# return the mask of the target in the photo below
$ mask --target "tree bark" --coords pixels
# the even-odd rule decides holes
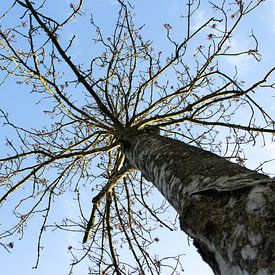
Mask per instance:
[[[193,238],[193,242],[204,261],[208,263],[215,274],[240,274],[275,275],[275,267],[275,181],[267,176],[263,175],[227,160],[212,153],[169,138],[139,130],[125,132],[119,137],[119,141],[122,145],[126,156],[131,165],[138,169],[147,180],[151,181],[175,209],[179,215],[181,229]]]

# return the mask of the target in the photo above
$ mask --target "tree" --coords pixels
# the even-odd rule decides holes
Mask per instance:
[[[28,87],[40,103],[47,117],[46,126],[41,129],[21,127],[13,123],[6,112],[1,109],[3,127],[11,127],[16,135],[13,139],[6,137],[7,153],[0,160],[1,197],[0,201],[3,208],[8,204],[17,219],[15,223],[0,233],[1,246],[9,251],[14,244],[3,240],[12,238],[17,232],[22,233],[28,221],[36,214],[43,218],[38,236],[36,269],[40,258],[44,233],[51,228],[80,232],[84,238],[81,252],[72,246],[68,248],[73,258],[72,268],[87,257],[90,261],[89,274],[158,274],[162,272],[174,274],[181,269],[180,257],[171,257],[175,262],[156,259],[150,252],[150,246],[159,239],[151,237],[155,224],[162,225],[173,231],[173,225],[164,220],[166,205],[156,209],[146,203],[146,196],[151,192],[152,182],[178,213],[181,229],[194,239],[194,243],[202,257],[211,267],[215,274],[274,274],[274,254],[274,180],[264,174],[245,168],[242,148],[257,141],[259,137],[274,139],[275,127],[270,110],[263,108],[259,102],[263,89],[274,92],[274,67],[270,66],[262,77],[258,77],[251,83],[246,83],[239,78],[237,70],[232,73],[226,68],[225,59],[244,55],[260,61],[257,38],[252,31],[250,38],[255,47],[236,52],[230,44],[238,27],[247,16],[252,15],[265,1],[215,1],[209,5],[213,8],[210,18],[194,29],[192,22],[201,7],[200,1],[186,1],[186,12],[182,19],[185,23],[185,37],[179,41],[173,37],[172,25],[164,23],[167,40],[174,51],[167,56],[153,49],[152,42],[142,38],[142,27],[134,25],[134,7],[129,3],[118,0],[118,15],[112,35],[105,35],[103,30],[91,16],[90,23],[94,30],[95,47],[90,59],[79,61],[73,54],[72,48],[77,41],[74,33],[68,41],[65,35],[73,20],[86,18],[88,5],[85,1],[70,4],[71,13],[65,18],[51,16],[47,2],[37,3],[15,0],[2,14],[1,20],[9,25],[1,25],[1,67],[4,86],[7,79],[16,79],[19,87]],[[79,221],[66,216],[60,224],[53,220],[55,201],[65,193],[70,191],[74,193],[79,211]],[[84,210],[83,195],[88,190],[98,191],[89,214]],[[125,261],[120,255],[120,250],[127,243],[132,258]],[[9,17],[11,13],[19,15],[11,27]],[[20,189],[22,196],[13,204],[12,198]]]

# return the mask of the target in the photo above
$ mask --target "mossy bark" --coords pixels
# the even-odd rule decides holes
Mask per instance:
[[[125,154],[130,164],[140,170],[144,177],[153,183],[179,214],[181,229],[194,239],[194,243],[203,259],[209,264],[215,274],[247,274],[268,275],[275,274],[275,180],[239,165],[230,162],[223,158],[209,152],[181,142],[146,131],[125,131],[118,139],[123,146]]]

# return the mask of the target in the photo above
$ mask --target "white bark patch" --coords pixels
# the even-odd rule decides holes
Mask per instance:
[[[250,192],[247,198],[246,211],[250,214],[257,214],[263,216],[265,216],[265,210],[266,200],[264,195],[265,187],[263,186],[260,186],[253,188]]]
[[[246,245],[241,249],[241,253],[243,260],[251,260],[255,259],[256,255],[257,257],[258,251],[255,247],[252,247],[248,244]]]
[[[267,269],[263,268],[262,268],[260,269],[259,269],[255,275],[274,275],[275,273],[271,273],[273,274],[269,273],[269,271]]]
[[[255,180],[251,180],[251,173],[244,173],[242,174],[241,174],[229,177],[230,176],[223,176],[218,178],[215,182],[215,187],[217,191],[227,191],[240,189],[244,187],[254,186],[258,185],[262,183],[266,184],[267,179],[266,178]]]
[[[250,275],[246,270],[242,270],[239,266],[233,266],[233,265],[229,263],[224,261],[224,260],[219,253],[216,253],[216,259],[218,263],[220,270],[220,274],[223,275]]]
[[[210,243],[207,239],[202,236],[196,236],[199,237],[206,244],[209,250],[215,254],[215,258],[217,262],[220,269],[220,274],[223,275],[251,275],[245,270],[244,270],[240,267],[229,262],[224,260],[220,253],[217,251],[219,251],[215,245],[214,243]],[[241,234],[244,230],[244,228],[241,224],[240,226],[235,229],[236,234]],[[195,235],[194,232],[190,231],[188,231],[188,232],[190,236],[194,236]],[[236,245],[232,245],[233,250],[235,246]],[[272,275],[267,273],[267,274],[264,275]]]
[[[267,180],[265,179],[252,180],[251,178],[251,174],[249,173],[244,173],[244,174],[232,176],[221,176],[214,180],[213,178],[209,177],[204,177],[200,176],[192,178],[192,183],[191,183],[194,189],[193,192],[190,188],[189,191],[190,194],[194,194],[202,192],[211,191],[223,192],[236,190],[248,187],[252,187],[258,185],[262,183],[266,184]]]
[[[224,259],[218,251],[219,251],[215,245],[213,244],[215,243],[210,243],[209,241],[202,237],[203,240],[209,249],[209,251],[213,252],[215,254],[215,258],[217,262],[220,269],[220,274],[223,275],[251,275],[247,271],[242,269],[241,267],[237,265],[233,265],[233,264],[229,262],[224,260]],[[234,245],[233,245],[232,248],[236,246]],[[243,231],[241,230],[236,230],[239,231]]]
[[[262,235],[260,233],[256,234],[252,233],[254,232],[249,232],[248,235],[249,242],[250,242],[252,246],[256,246],[260,244],[261,244],[261,243],[263,239]]]

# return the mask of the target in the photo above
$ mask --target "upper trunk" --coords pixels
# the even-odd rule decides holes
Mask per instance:
[[[275,274],[275,236],[274,232],[275,226],[274,222],[275,202],[275,181],[266,176],[236,164],[230,162],[225,159],[207,151],[191,146],[179,141],[142,131],[130,131],[125,133],[120,137],[120,141],[124,147],[125,154],[131,165],[140,170],[143,176],[154,184],[179,214],[181,229],[194,238],[194,243],[202,257],[211,267],[215,274],[253,274],[262,275]]]

